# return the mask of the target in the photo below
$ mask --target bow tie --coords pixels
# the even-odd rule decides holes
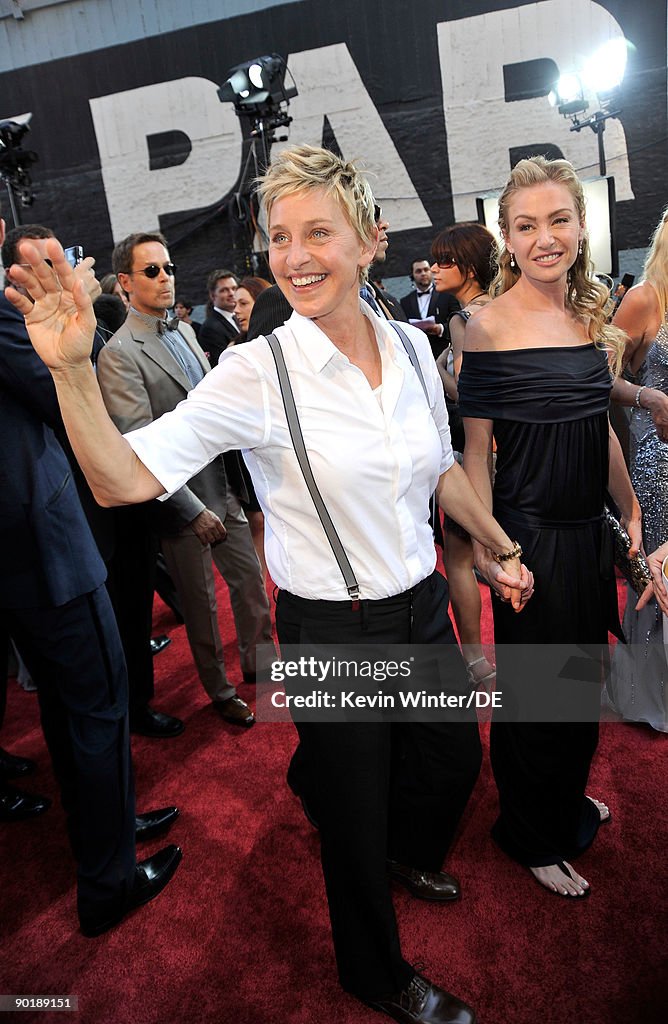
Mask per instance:
[[[159,336],[163,335],[168,331],[173,331],[178,330],[178,326],[180,322],[178,316],[171,319],[157,321],[157,331]]]

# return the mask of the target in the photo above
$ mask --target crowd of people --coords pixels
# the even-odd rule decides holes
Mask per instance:
[[[324,149],[304,145],[281,151],[258,184],[268,223],[269,266],[276,283],[218,268],[209,275],[204,323],[192,322],[193,303],[175,292],[176,267],[161,233],[134,233],[115,246],[112,273],[98,286],[89,257],[73,268],[49,229],[14,229],[5,241],[8,289],[0,301],[0,416],[26,439],[4,471],[13,489],[0,505],[5,572],[0,587],[2,642],[11,635],[37,686],[45,735],[59,782],[78,868],[78,908],[82,933],[98,936],[169,884],[182,855],[174,844],[137,863],[135,841],[166,831],[179,812],[173,806],[136,816],[128,730],[167,740],[183,731],[184,722],[153,707],[151,612],[159,548],[202,683],[216,711],[227,721],[248,728],[255,718],[226,674],[217,620],[213,564],[229,586],[244,681],[258,677],[257,649],[274,650],[265,576],[275,583],[278,644],[435,645],[445,653],[447,693],[464,697],[480,684],[505,686],[520,671],[545,679],[548,644],[607,645],[608,631],[623,639],[604,506],[611,498],[638,554],[644,526],[656,601],[647,590],[639,612],[627,603],[625,632],[649,613],[656,631],[668,606],[661,568],[668,538],[657,477],[664,473],[668,420],[663,372],[668,291],[665,218],[656,233],[643,283],[630,291],[609,323],[609,292],[593,277],[582,185],[568,162],[537,157],[518,162],[499,200],[500,246],[480,224],[454,225],[436,236],[430,257],[411,262],[412,293],[399,303],[377,281],[388,247],[388,224],[358,166]],[[317,829],[340,983],[354,997],[401,1023],[474,1024],[476,1011],[411,966],[402,954],[390,891],[392,879],[421,899],[447,903],[461,896],[459,881],[442,869],[481,765],[481,744],[474,710],[441,720],[357,721],[301,720],[287,781]],[[590,846],[611,811],[586,785],[599,734],[596,715],[586,722],[494,720],[489,743],[500,808],[492,834],[500,849],[530,872],[544,891],[577,901],[593,890],[571,861]],[[608,417],[610,394],[634,409],[632,471],[638,501]],[[496,665],[484,655],[480,632],[481,600],[476,572],[493,596]],[[8,785],[1,805],[6,820],[44,812],[44,803]],[[662,681],[646,676],[632,685],[653,692],[655,728],[666,728]],[[1,752],[3,778],[31,770],[24,760]],[[625,667],[618,661],[612,696],[624,717]],[[434,538],[443,516],[445,579],[436,569]],[[448,613],[449,589],[462,652]],[[639,383],[621,378],[628,363]]]

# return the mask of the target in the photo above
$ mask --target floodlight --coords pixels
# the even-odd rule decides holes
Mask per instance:
[[[574,73],[567,73],[561,75],[554,88],[548,96],[549,103],[558,108],[558,112],[564,116],[570,117],[587,110],[588,104],[585,98],[583,86],[580,76]]]
[[[627,59],[627,41],[623,36],[611,40],[602,46],[586,61],[582,71],[582,78],[587,87],[600,96],[607,94],[616,89],[620,86],[625,74]]]
[[[233,102],[238,116],[266,117],[275,113],[282,103],[286,103],[298,93],[295,87],[286,88],[284,83],[287,66],[284,59],[277,54],[258,57],[232,68],[228,78],[218,91],[221,102]]]

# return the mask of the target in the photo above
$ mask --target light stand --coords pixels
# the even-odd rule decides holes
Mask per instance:
[[[237,189],[227,204],[233,231],[233,245],[239,266],[252,275],[269,273],[266,257],[267,246],[259,220],[259,205],[255,196],[254,181],[268,169],[272,143],[287,140],[287,134],[276,136],[277,129],[288,127],[292,120],[287,111],[290,99],[298,94],[295,85],[286,88],[284,82],[287,66],[285,61],[278,53],[253,59],[232,69],[229,77],[217,92],[221,102],[233,102],[237,116],[248,123],[250,130],[244,141],[246,154]]]
[[[0,179],[6,188],[14,226],[19,226],[21,222],[18,200],[23,207],[30,207],[35,199],[28,167],[39,159],[34,151],[24,150],[21,145],[21,140],[29,129],[30,113],[21,119],[0,121]]]
[[[599,166],[599,173],[601,177],[605,177],[607,173],[604,143],[604,134],[607,120],[611,118],[617,118],[622,113],[621,109],[617,109],[609,111],[598,110],[589,117],[584,120],[580,120],[576,115],[572,117],[572,124],[570,131],[580,132],[584,128],[590,128],[597,136]]]

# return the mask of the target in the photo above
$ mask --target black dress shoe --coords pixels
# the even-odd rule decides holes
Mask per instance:
[[[152,655],[154,656],[158,654],[168,646],[171,642],[171,638],[165,634],[150,638],[150,647]]]
[[[51,800],[39,795],[27,793],[10,786],[1,786],[0,791],[0,821],[12,821],[25,820],[43,814],[51,805]]]
[[[136,824],[135,835],[136,842],[146,841],[152,839],[168,830],[179,815],[179,808],[171,806],[148,812],[144,814],[137,814],[135,820]]]
[[[391,877],[407,888],[415,898],[437,902],[451,902],[460,898],[460,886],[458,881],[452,876],[444,872],[429,872],[402,865],[390,860],[388,866]]]
[[[153,738],[168,738],[180,735],[184,730],[185,726],[183,721],[177,718],[158,711],[148,705],[137,711],[131,712],[130,719],[130,731],[137,734]]]
[[[417,973],[407,987],[401,992],[387,999],[375,1001],[364,1001],[371,1007],[385,1014],[401,1024],[475,1024],[477,1018],[473,1010],[466,1004],[451,994],[431,983],[428,979]]]
[[[129,913],[153,899],[162,891],[172,878],[182,858],[182,851],[178,846],[170,845],[157,852],[154,856],[137,863],[135,870],[135,876],[131,891],[123,905],[100,918],[80,918],[81,933],[87,937],[99,936],[117,924]]]
[[[25,776],[33,772],[36,767],[35,762],[29,759],[20,757],[13,755],[0,747],[0,777],[8,778]]]
[[[223,701],[214,701],[214,706],[223,719],[233,724],[239,725],[249,728],[255,723],[255,718],[252,710],[239,696],[235,695]]]

